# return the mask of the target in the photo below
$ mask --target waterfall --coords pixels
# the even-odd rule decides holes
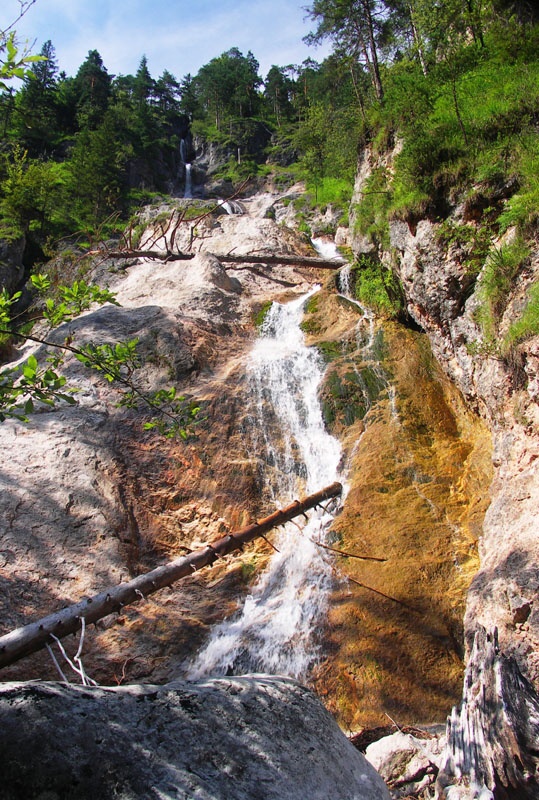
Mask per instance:
[[[336,260],[342,260],[342,256],[339,252],[337,247],[332,239],[317,237],[313,237],[311,241],[316,250],[322,258],[329,260],[335,259]]]
[[[192,176],[191,171],[192,165],[188,163],[189,164],[185,164],[185,183],[184,198],[188,198],[188,199],[192,198]]]
[[[227,200],[221,204],[222,208],[225,210],[228,215],[242,215],[244,212],[243,206],[239,202],[231,200]]]
[[[315,632],[327,608],[332,582],[332,561],[327,552],[313,542],[323,539],[332,519],[331,514],[320,509],[311,514],[302,531],[290,522],[275,542],[276,549],[266,570],[257,581],[238,615],[216,627],[207,644],[191,667],[189,677],[199,678],[209,674],[230,674],[256,671],[277,673],[303,678],[316,658]],[[254,405],[257,456],[264,455],[268,468],[267,479],[275,499],[285,505],[300,494],[314,492],[337,479],[341,454],[340,443],[326,432],[318,398],[318,391],[323,374],[323,364],[317,351],[306,347],[300,325],[306,301],[318,288],[287,305],[273,304],[251,355],[247,369]]]

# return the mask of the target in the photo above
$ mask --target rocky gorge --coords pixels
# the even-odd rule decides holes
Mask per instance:
[[[202,405],[203,419],[187,443],[163,439],[141,429],[141,418],[117,406],[117,394],[106,381],[86,374],[78,362],[66,360],[65,372],[77,392],[77,405],[36,414],[28,426],[6,421],[0,430],[5,456],[2,467],[3,515],[1,544],[2,632],[113,585],[272,511],[274,503],[263,455],[252,449],[252,414],[244,367],[257,333],[256,318],[270,302],[297,299],[319,282],[323,287],[307,301],[302,326],[308,344],[318,349],[327,364],[321,398],[327,429],[341,441],[347,487],[343,505],[331,528],[334,548],[379,559],[375,562],[335,557],[335,579],[327,619],[318,636],[319,657],[306,680],[347,733],[370,727],[442,724],[461,694],[463,667],[478,626],[498,629],[501,649],[516,658],[524,674],[537,685],[537,626],[533,609],[539,583],[534,535],[537,491],[536,387],[537,341],[522,345],[519,384],[497,358],[473,354],[469,345],[480,337],[472,312],[476,301],[457,251],[441,247],[436,237],[436,224],[424,219],[413,228],[399,221],[391,225],[391,252],[382,253],[399,275],[414,328],[376,320],[346,296],[334,274],[307,268],[264,267],[264,254],[313,255],[311,243],[290,224],[286,193],[265,192],[242,200],[243,215],[210,214],[193,226],[180,226],[173,246],[195,256],[187,262],[139,258],[122,266],[103,253],[94,266],[94,278],[111,288],[120,304],[89,311],[53,335],[112,342],[137,336],[143,363],[136,376],[148,391],[174,384]],[[102,686],[177,682],[213,626],[233,613],[273,551],[265,541],[105,620],[85,635],[83,658],[86,671]],[[54,680],[58,675],[49,654],[42,652],[3,670],[3,681]],[[174,209],[159,206],[145,211],[142,244],[158,240]],[[517,306],[537,272],[534,257],[511,302]],[[373,163],[366,151],[358,173],[356,202]],[[366,781],[358,775],[345,778],[341,796],[371,797],[349,788]],[[253,258],[244,266],[224,264],[218,258],[231,252]],[[352,233],[348,241],[356,255],[372,247]],[[282,692],[262,685],[257,692]]]

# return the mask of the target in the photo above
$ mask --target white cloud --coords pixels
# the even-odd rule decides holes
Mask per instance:
[[[309,48],[301,41],[310,29],[301,0],[240,0],[228,5],[220,0],[152,0],[38,0],[17,27],[21,36],[36,41],[36,50],[49,38],[56,48],[59,68],[73,76],[91,48],[98,50],[110,74],[126,74],[135,72],[143,54],[147,56],[151,73],[156,78],[165,68],[180,78],[188,72],[194,74],[208,61],[236,45],[245,55],[250,49],[259,62],[262,76],[266,74],[272,64],[300,63],[307,57],[322,59],[329,50]],[[0,26],[16,14],[18,3],[14,0],[2,0]]]

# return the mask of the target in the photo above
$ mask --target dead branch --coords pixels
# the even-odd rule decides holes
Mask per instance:
[[[312,267],[321,269],[340,270],[347,262],[343,259],[327,259],[316,257],[303,256],[299,255],[255,253],[243,255],[238,255],[230,254],[214,254],[217,259],[223,263],[241,264],[274,265],[302,267]]]
[[[86,599],[0,637],[0,668],[13,663],[24,657],[45,647],[53,637],[60,639],[78,630],[81,626],[91,624],[112,613],[121,611],[124,606],[137,602],[201,568],[214,563],[217,559],[242,548],[244,544],[264,535],[270,530],[319,505],[326,500],[342,494],[342,485],[336,482],[320,491],[292,504],[245,528],[215,541],[202,548],[122,584],[118,585],[90,598]]]
[[[385,562],[388,560],[386,558],[376,557],[357,554],[352,553],[335,548],[324,544],[318,541],[312,540],[314,544],[326,550],[347,558],[352,558],[362,560],[372,561],[379,562]]]
[[[101,255],[106,258],[122,259],[139,258],[146,258],[165,261],[186,260],[192,260],[196,254],[188,254],[180,252],[163,251],[126,249],[127,250],[103,251],[96,251]],[[95,254],[95,250],[90,254]]]
[[[399,599],[384,593],[353,578],[346,576],[346,580],[366,590],[376,594],[382,597],[398,604],[416,613],[421,614],[420,610],[414,607]]]

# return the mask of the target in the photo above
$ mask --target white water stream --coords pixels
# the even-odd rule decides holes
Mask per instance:
[[[192,165],[189,163],[185,163],[185,183],[184,198],[191,199],[192,197]]]
[[[314,541],[323,541],[333,516],[321,509],[309,513],[309,519],[301,531],[290,522],[274,542],[278,550],[246,599],[242,611],[215,628],[205,648],[200,652],[190,670],[189,677],[199,678],[209,674],[235,674],[253,671],[279,673],[302,679],[316,658],[316,631],[326,611],[332,583],[332,561],[328,552],[316,545]],[[271,307],[247,367],[256,416],[256,440],[253,444],[255,458],[262,458],[267,466],[267,479],[277,504],[287,505],[297,497],[315,492],[339,478],[340,444],[325,429],[317,393],[323,376],[323,365],[317,350],[306,347],[300,326],[305,302],[318,289],[313,289],[310,293],[286,305],[275,304]]]

